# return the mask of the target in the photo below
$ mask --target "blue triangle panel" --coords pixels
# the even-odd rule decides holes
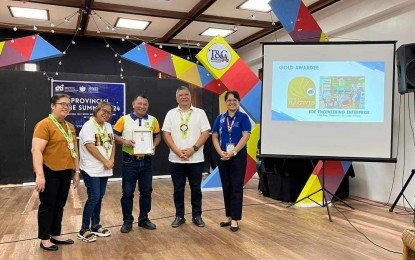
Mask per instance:
[[[272,0],[268,3],[272,9],[272,10],[277,17],[288,33],[291,33],[294,29],[298,15],[299,10],[300,8],[301,0]]]
[[[222,186],[220,178],[219,171],[218,167],[217,166],[203,182],[202,181],[201,188],[221,188]]]
[[[200,77],[202,85],[202,87],[204,87],[211,82],[214,78],[203,66],[197,65],[198,70]]]
[[[345,175],[352,164],[352,162],[350,161],[341,161],[342,166],[344,170],[344,173]]]
[[[39,36],[38,37],[37,35],[36,40],[30,59],[31,62],[43,59],[50,58],[58,57],[62,56],[62,53],[57,49],[49,43]]]
[[[150,62],[148,56],[145,46],[142,44],[136,47],[135,47],[123,55],[122,56],[123,58],[131,61],[145,66],[149,68],[151,68]]]
[[[244,109],[246,113],[248,113],[250,117],[254,120],[255,124],[260,122],[260,110],[261,106],[260,104],[261,100],[262,82],[263,81],[258,81],[258,83],[245,95],[241,101],[241,105]]]

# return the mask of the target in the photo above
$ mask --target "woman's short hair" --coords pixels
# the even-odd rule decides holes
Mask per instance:
[[[240,96],[238,92],[233,90],[231,90],[226,93],[224,99],[226,103],[226,101],[227,99],[230,94],[232,94],[240,103]]]
[[[52,96],[50,100],[50,104],[56,104],[57,101],[62,98],[66,98],[70,99],[70,96],[66,94],[56,94]]]
[[[110,106],[111,108],[111,116],[112,114],[114,109],[112,104],[110,102],[104,101],[100,101],[102,102],[99,102],[97,106],[94,108],[93,115],[96,116],[99,111],[104,107],[106,106]]]

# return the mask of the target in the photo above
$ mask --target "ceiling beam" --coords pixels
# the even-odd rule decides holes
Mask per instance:
[[[59,6],[70,7],[79,8],[83,8],[84,6],[84,0],[64,0],[60,1],[52,0],[13,0],[16,1],[27,2],[43,4]]]
[[[147,8],[121,5],[117,4],[112,4],[100,2],[95,2],[91,5],[91,9],[99,11],[116,12],[136,15],[140,15],[156,17],[175,19],[187,19],[187,13],[174,11],[162,10]]]
[[[94,0],[85,0],[85,4],[84,5],[83,10],[80,11],[80,15],[78,19],[77,28],[81,28],[81,31],[79,31],[80,36],[81,35],[85,35],[86,30],[88,27],[91,11],[91,6],[94,2]]]
[[[33,26],[31,25],[18,25],[18,30],[21,31],[27,31],[32,32],[33,36],[34,34],[45,33],[51,33],[51,27],[47,26],[37,26],[37,30],[35,31],[33,31]],[[73,29],[61,28],[54,28],[54,33],[56,34],[69,35],[74,35],[74,31]],[[9,29],[15,27],[13,26],[17,26],[15,24],[7,23],[1,23],[0,28],[1,29]]]
[[[168,42],[172,39],[183,30],[205,11],[214,3],[217,1],[215,0],[202,0],[190,10],[188,14],[188,18],[186,20],[182,19],[165,34],[161,39],[162,42]]]
[[[242,47],[248,44],[264,37],[278,30],[283,28],[281,24],[278,21],[275,26],[275,28],[269,28],[263,29],[258,32],[257,32],[238,42],[233,45],[235,49],[241,48]]]
[[[272,22],[270,21],[261,21],[249,19],[233,18],[227,17],[223,17],[208,15],[201,15],[196,19],[194,20],[201,22],[215,23],[232,25],[243,26],[251,27],[268,28],[272,28]]]
[[[340,0],[320,0],[308,6],[309,11],[312,13],[319,11],[337,2],[342,1]]]

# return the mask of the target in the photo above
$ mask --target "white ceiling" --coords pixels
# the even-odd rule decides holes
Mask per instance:
[[[77,27],[83,27],[79,34],[89,36],[101,36],[111,38],[122,38],[128,35],[137,40],[176,44],[198,43],[202,46],[211,40],[211,37],[201,36],[200,33],[210,27],[232,29],[236,26],[237,30],[227,37],[227,41],[232,44],[234,48],[238,48],[278,30],[283,30],[275,15],[271,12],[265,13],[236,9],[245,0],[116,0],[63,0],[59,1],[51,0],[0,0],[0,28],[9,29],[15,27],[25,30],[32,30],[35,24],[39,31],[49,32],[53,29],[58,34],[74,34]],[[11,16],[8,6],[13,6],[48,9],[50,20],[46,22],[37,20],[16,18]],[[151,23],[145,31],[118,28],[111,30],[119,17],[125,18],[150,21]],[[320,10],[341,0],[303,0],[304,4],[309,7],[311,11]],[[65,17],[69,18],[74,14],[69,23],[62,21]],[[51,23],[55,24],[54,28],[50,27]],[[256,19],[251,19],[253,14]]]

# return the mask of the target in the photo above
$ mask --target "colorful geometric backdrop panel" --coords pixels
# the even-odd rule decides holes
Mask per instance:
[[[33,62],[44,59],[57,57],[62,56],[62,53],[53,46],[46,41],[39,35],[34,35],[15,39],[2,42],[0,42],[0,67],[8,66],[10,65],[28,62]]]
[[[328,41],[327,37],[318,24],[308,9],[301,0],[271,0],[269,4],[271,6],[272,10],[291,37],[295,42],[306,41],[311,42]]]
[[[122,58],[155,70],[188,83],[202,88],[219,95],[219,94],[223,93],[223,88],[221,82],[213,78],[213,77],[204,67],[155,47],[145,43],[143,43],[122,55]]]

